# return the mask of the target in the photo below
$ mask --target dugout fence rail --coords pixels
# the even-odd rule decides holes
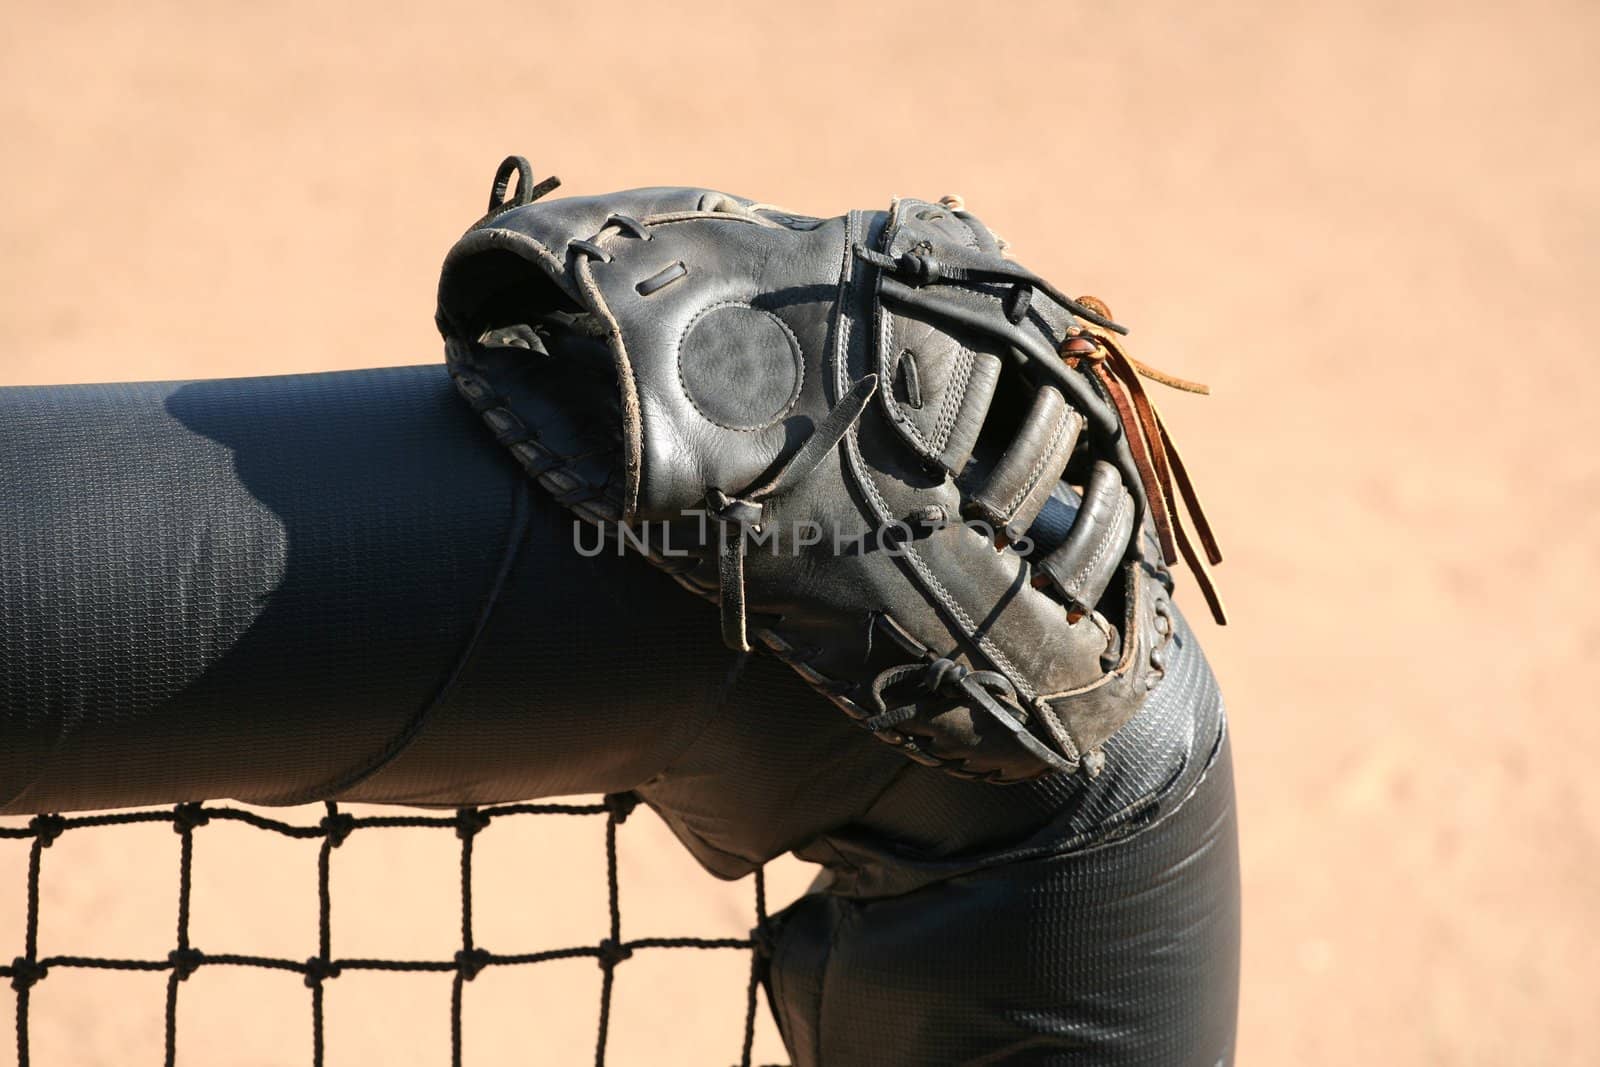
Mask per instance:
[[[1175,1051],[1230,1044],[1237,976],[1237,861],[1220,697],[1182,617],[1164,683],[1108,750],[1109,773],[993,788],[919,767],[868,736],[772,657],[735,655],[720,644],[716,612],[639,559],[577,552],[571,518],[539,493],[482,430],[437,365],[277,378],[0,389],[0,880],[24,885],[25,929],[0,964],[16,998],[20,1061],[26,1064],[38,990],[82,968],[126,968],[166,973],[166,1061],[182,1056],[177,1011],[186,978],[203,968],[264,967],[306,984],[312,1017],[308,1059],[320,1063],[324,991],[343,974],[370,967],[451,974],[452,1056],[462,1057],[461,1001],[482,970],[588,957],[603,969],[595,1062],[604,1062],[614,975],[643,953],[701,950],[749,954],[743,1049],[707,1050],[706,1063],[750,1062],[750,1029],[763,986],[794,1064],[955,1062],[1001,1049],[1088,1048],[1103,1062],[1184,1062]],[[38,883],[60,838],[105,825],[168,823],[178,836],[175,940],[165,958],[40,952]],[[606,834],[608,923],[595,935],[549,951],[480,943],[473,926],[473,843],[503,820],[538,814],[590,817]],[[461,940],[451,957],[353,959],[339,953],[328,875],[348,837],[400,825],[459,835]],[[190,868],[210,826],[227,820],[318,849],[319,951],[306,959],[238,956],[189,936]],[[615,853],[619,825],[636,800],[654,810],[702,866],[725,880],[756,875],[748,936],[630,938]],[[785,852],[823,865],[826,877],[796,904],[768,917],[758,872]],[[314,823],[275,819],[222,802],[325,806]],[[392,816],[351,816],[342,804],[407,805]],[[593,804],[541,803],[582,794],[605,797]],[[1130,1010],[1160,1021],[1154,1028],[1127,1025]],[[1126,1005],[1104,990],[1137,991]]]

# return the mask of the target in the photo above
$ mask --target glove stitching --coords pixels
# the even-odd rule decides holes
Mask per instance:
[[[921,451],[926,452],[940,451],[929,442],[916,422],[892,396],[892,391],[887,390],[883,393],[885,406],[894,422],[911,435]],[[896,351],[905,346],[894,343],[894,335],[900,324],[900,319],[885,309],[880,330],[880,352]],[[880,365],[886,376],[891,381],[885,361],[880,360]]]
[[[959,346],[958,369],[946,389],[941,402],[941,413],[934,432],[935,447],[942,452],[948,443],[958,416],[965,405],[966,392],[976,360],[975,353],[964,346]]]
[[[765,228],[788,229],[777,222],[759,216],[738,214],[727,212],[681,211],[647,216],[639,221],[648,227],[704,220],[711,221],[745,223]]]
[[[976,358],[974,352],[959,344],[958,369],[947,383],[942,395],[939,414],[931,434],[925,434],[915,420],[903,411],[903,407],[886,390],[885,397],[897,423],[910,433],[923,452],[935,454],[935,458],[944,451],[962,406]],[[904,318],[883,307],[884,326],[880,334],[880,351],[890,353],[908,345],[894,343],[895,333],[903,329]],[[923,201],[909,199],[895,203],[897,214],[905,204],[927,204]]]
[[[1101,540],[1096,552],[1073,574],[1072,583],[1075,588],[1081,584],[1103,559],[1113,539],[1109,536],[1104,536]],[[1131,497],[1124,491],[1119,496],[1117,508],[1112,515],[1105,528],[1108,534],[1115,531],[1126,511]],[[1093,605],[1083,605],[1088,608]]]

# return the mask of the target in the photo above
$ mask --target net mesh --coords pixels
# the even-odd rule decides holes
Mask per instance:
[[[31,1065],[29,1030],[32,989],[50,976],[68,969],[167,972],[165,1003],[165,1064],[174,1067],[178,1056],[178,1004],[183,983],[201,968],[228,967],[259,968],[299,975],[309,990],[311,1021],[310,1063],[321,1067],[325,1057],[324,994],[326,984],[351,971],[435,972],[452,974],[449,1015],[451,1064],[462,1065],[462,1006],[465,986],[486,969],[586,958],[597,960],[602,976],[593,1062],[605,1065],[616,970],[637,953],[648,950],[742,951],[750,955],[749,978],[744,991],[743,1041],[736,1063],[751,1067],[762,969],[771,954],[764,871],[754,876],[754,924],[748,937],[655,937],[627,939],[623,936],[617,850],[617,831],[638,804],[635,795],[620,792],[593,803],[529,803],[458,809],[452,814],[354,815],[329,802],[317,824],[296,825],[232,806],[188,803],[166,809],[74,815],[38,814],[22,825],[0,825],[0,837],[28,841],[23,951],[0,969],[15,993],[17,1060],[19,1067]],[[175,945],[165,958],[122,958],[65,954],[39,955],[40,881],[46,851],[64,834],[75,830],[142,823],[168,823],[178,836]],[[476,944],[473,923],[473,843],[498,820],[531,815],[561,815],[603,820],[609,926],[596,942],[527,953],[492,952]],[[460,946],[451,959],[351,958],[333,956],[331,872],[334,852],[354,833],[386,828],[428,828],[452,832],[459,838],[460,886]],[[197,830],[223,820],[290,838],[317,842],[318,953],[307,960],[203,951],[190,942],[190,917]]]

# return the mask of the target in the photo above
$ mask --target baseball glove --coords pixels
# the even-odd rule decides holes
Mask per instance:
[[[707,189],[656,188],[538,202],[558,181],[534,182],[527,161],[512,156],[497,172],[487,214],[458,241],[443,265],[437,319],[457,388],[532,477],[592,526],[576,530],[581,552],[630,546],[721,607],[722,633],[732,647],[766,646],[869,731],[915,760],[966,776],[1006,782],[1100,766],[1100,749],[1160,681],[1173,627],[1169,565],[1185,556],[1219,622],[1223,614],[1204,567],[1221,559],[1187,476],[1140,375],[1187,387],[1128,358],[1107,309],[1092,298],[1072,299],[1006,255],[1001,241],[957,201],[896,200],[889,209],[815,219]]]

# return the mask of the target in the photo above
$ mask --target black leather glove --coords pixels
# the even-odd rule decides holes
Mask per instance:
[[[596,524],[585,551],[626,542],[721,607],[724,638],[737,649],[753,640],[773,651],[868,730],[917,761],[999,782],[1098,767],[1100,746],[1132,716],[1159,681],[1172,631],[1168,566],[1182,550],[1221,620],[1199,553],[1178,517],[1182,495],[1210,561],[1220,560],[1177,456],[1103,305],[1071,299],[1008,257],[984,224],[954,204],[900,199],[889,208],[820,221],[705,189],[659,188],[534,203],[556,183],[534,185],[526,162],[513,156],[499,169],[488,213],[449,252],[441,279],[438,320],[457,387],[532,476],[580,516]],[[505,199],[514,170],[520,193]]]

